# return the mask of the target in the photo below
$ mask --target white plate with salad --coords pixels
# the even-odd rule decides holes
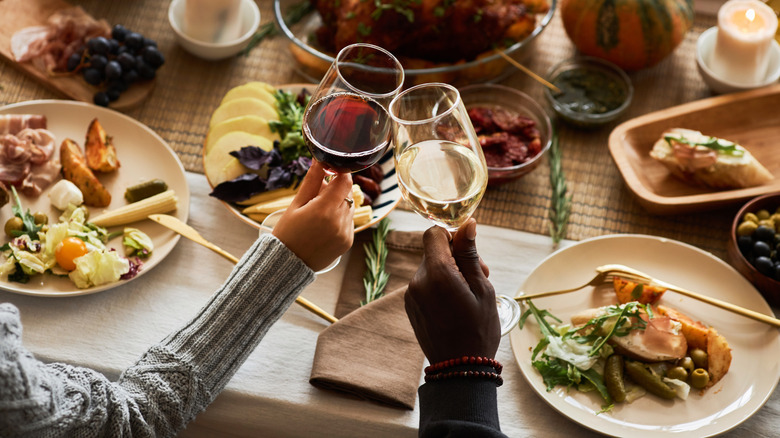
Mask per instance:
[[[732,355],[731,368],[722,379],[704,392],[692,389],[687,399],[665,400],[649,394],[628,403],[616,404],[610,411],[602,412],[604,401],[595,391],[585,393],[559,386],[547,392],[541,373],[531,364],[532,351],[542,336],[532,315],[522,329],[516,328],[509,335],[516,360],[522,373],[536,393],[547,403],[566,417],[594,431],[613,436],[665,437],[671,435],[682,437],[697,437],[710,436],[728,431],[742,423],[761,408],[774,391],[780,377],[780,335],[776,328],[667,291],[659,303],[676,309],[714,328],[728,340]],[[772,310],[757,290],[737,272],[723,261],[693,246],[663,238],[641,235],[609,235],[586,240],[550,255],[531,272],[520,290],[527,294],[570,288],[585,283],[594,277],[598,266],[615,263],[633,267],[664,281],[772,316]],[[616,304],[614,288],[610,285],[584,288],[576,292],[532,300],[537,308],[547,310],[567,324],[572,315],[586,309]]]
[[[105,208],[89,207],[91,217],[127,204],[124,194],[127,187],[156,178],[162,179],[178,198],[178,209],[171,213],[186,223],[189,211],[189,191],[183,166],[175,153],[159,135],[141,123],[125,115],[109,109],[74,101],[54,100],[37,100],[8,105],[0,108],[0,114],[36,114],[46,116],[48,130],[54,134],[56,146],[54,156],[59,157],[61,142],[67,138],[74,140],[83,150],[86,134],[91,121],[97,118],[109,136],[113,137],[120,166],[116,172],[97,176],[111,194],[111,204]],[[127,225],[140,230],[150,238],[154,246],[151,256],[144,260],[137,275],[129,279],[80,289],[66,276],[58,276],[50,274],[32,275],[27,283],[12,282],[4,278],[0,279],[0,290],[22,294],[49,297],[64,297],[90,294],[114,288],[134,279],[154,268],[168,255],[180,238],[177,234],[149,220],[144,220]],[[29,197],[19,194],[23,210],[47,213],[50,224],[57,221],[62,212],[52,206],[48,193],[53,184],[37,197]],[[13,198],[0,211],[0,219],[4,223],[14,214],[12,208],[14,202]],[[121,236],[109,241],[105,246],[124,253]],[[121,231],[121,227],[110,227],[108,231]],[[10,239],[4,235],[3,244]]]

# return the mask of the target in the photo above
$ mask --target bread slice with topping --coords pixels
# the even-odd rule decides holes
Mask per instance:
[[[661,138],[653,146],[650,156],[660,162],[674,175],[687,183],[719,189],[727,189],[751,187],[765,184],[775,177],[742,146],[730,141],[705,135],[698,131],[680,128],[675,128],[664,132]]]

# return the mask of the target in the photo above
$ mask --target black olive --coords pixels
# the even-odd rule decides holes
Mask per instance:
[[[753,242],[751,236],[739,236],[737,239],[737,243],[741,253],[746,256],[751,250],[753,246]]]
[[[774,266],[775,273],[774,278],[779,281],[780,281],[780,262],[776,262]]]
[[[774,236],[775,234],[774,229],[764,225],[759,225],[754,234],[754,235],[757,240],[763,241],[769,243],[774,241]]]
[[[769,258],[771,253],[771,248],[767,242],[759,240],[753,244],[753,254],[757,257],[765,257]]]
[[[755,268],[760,272],[765,275],[773,277],[775,274],[775,269],[774,265],[771,260],[767,257],[756,257],[754,264]]]

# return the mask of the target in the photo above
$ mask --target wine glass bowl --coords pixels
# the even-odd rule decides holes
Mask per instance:
[[[441,83],[431,83],[416,86],[403,91],[390,103],[389,112],[394,122],[394,154],[397,177],[402,194],[417,213],[450,231],[454,231],[472,215],[483,195],[487,185],[487,166],[475,132],[457,89],[450,85]]]
[[[341,50],[311,97],[304,114],[302,127],[305,142],[313,158],[322,163],[329,174],[355,172],[371,166],[378,161],[389,147],[392,128],[392,123],[387,113],[387,105],[399,92],[404,82],[404,71],[397,59],[387,51],[377,46],[366,44],[353,44]]]
[[[394,154],[398,184],[403,196],[417,213],[427,218],[435,224],[453,232],[468,220],[478,205],[487,187],[488,171],[480,143],[458,90],[449,84],[439,83],[417,85],[402,92],[390,104],[389,113],[395,123],[393,128]],[[520,308],[516,301],[504,295],[496,294],[496,304],[502,335],[507,333],[519,322]]]

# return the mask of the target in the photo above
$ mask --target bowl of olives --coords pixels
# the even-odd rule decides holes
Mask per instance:
[[[746,203],[737,214],[733,221],[727,253],[730,263],[755,286],[772,305],[780,305],[780,192],[757,197]]]

